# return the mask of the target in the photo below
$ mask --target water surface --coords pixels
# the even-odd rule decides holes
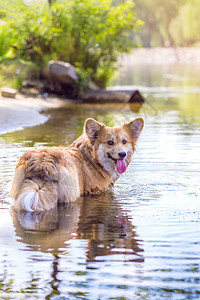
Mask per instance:
[[[68,104],[65,108],[48,111],[51,117],[45,124],[0,136],[0,248],[0,299],[7,299],[178,299],[200,299],[200,293],[200,154],[200,103],[199,88],[200,69],[186,66],[144,66],[125,66],[122,74],[114,83],[131,88],[140,87],[148,101],[137,114],[128,106],[120,105],[98,105]],[[12,199],[8,196],[16,163],[20,155],[27,149],[56,145],[68,145],[81,134],[84,122],[87,117],[93,117],[110,126],[129,121],[139,115],[145,118],[145,129],[140,139],[132,162],[125,174],[117,181],[113,192],[94,197],[90,196],[80,198],[76,204],[58,207],[50,211],[39,213],[14,212],[11,207]]]

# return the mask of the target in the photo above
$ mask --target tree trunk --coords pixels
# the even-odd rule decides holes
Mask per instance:
[[[55,0],[48,0],[48,3],[50,7]]]

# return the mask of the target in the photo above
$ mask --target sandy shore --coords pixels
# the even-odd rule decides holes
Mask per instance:
[[[65,105],[66,101],[55,98],[48,98],[44,99],[40,98],[27,98],[22,95],[18,94],[15,99],[9,98],[4,98],[0,96],[0,135],[10,132],[23,129],[25,127],[30,127],[41,124],[45,123],[48,119],[48,115],[41,114],[41,112],[51,108],[57,108]]]

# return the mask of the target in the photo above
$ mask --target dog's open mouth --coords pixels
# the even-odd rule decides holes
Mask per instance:
[[[108,152],[108,158],[112,159],[114,161],[116,165],[117,171],[121,174],[125,172],[127,168],[127,166],[125,160],[121,158],[122,159],[117,159],[113,158]]]

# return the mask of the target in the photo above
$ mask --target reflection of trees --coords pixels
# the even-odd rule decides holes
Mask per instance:
[[[67,258],[69,245],[66,245],[66,241],[72,240],[72,236],[76,239],[87,240],[87,248],[85,256],[85,262],[109,260],[143,262],[144,260],[141,254],[142,250],[134,228],[124,209],[119,204],[111,193],[93,197],[89,196],[81,199],[77,203],[69,205],[57,207],[49,211],[43,212],[17,212],[12,210],[13,221],[18,241],[27,245],[29,249],[51,253],[53,256],[51,278],[49,282],[51,289],[50,295],[45,298],[49,300],[52,295],[60,295],[59,286],[60,282],[58,274],[62,265]],[[37,276],[32,275],[35,280],[37,286]]]

